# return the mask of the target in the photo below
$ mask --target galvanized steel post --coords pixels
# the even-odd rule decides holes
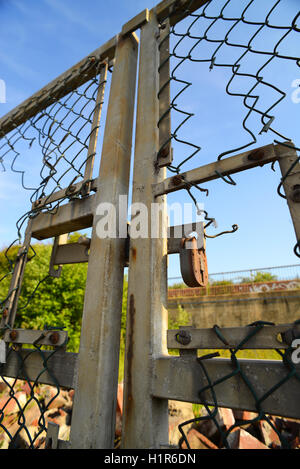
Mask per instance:
[[[153,397],[152,392],[154,359],[166,353],[167,305],[167,220],[165,195],[155,199],[152,189],[152,184],[164,181],[166,170],[157,168],[156,164],[159,145],[158,121],[159,117],[159,104],[158,100],[159,80],[158,72],[159,66],[159,29],[155,13],[152,10],[149,22],[141,28],[138,97],[132,203],[144,203],[148,212],[148,237],[131,239],[130,244],[127,325],[124,394],[124,407],[122,448],[158,448],[168,443],[168,401]],[[161,214],[162,236],[151,239],[150,230],[159,220]],[[155,210],[151,217],[151,205],[154,201],[160,203],[160,212]]]
[[[121,317],[124,270],[125,244],[126,239],[118,236],[101,239],[96,232],[98,220],[97,209],[101,203],[109,203],[118,208],[119,195],[128,195],[134,107],[138,43],[136,35],[132,34],[125,38],[119,37],[111,86],[97,190],[85,296],[80,347],[78,377],[76,388],[70,440],[72,448],[113,448],[115,431],[115,421],[118,375]]]

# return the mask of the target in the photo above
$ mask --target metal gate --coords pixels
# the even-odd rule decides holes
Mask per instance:
[[[226,15],[227,0],[213,15],[208,8],[214,1],[200,0],[165,0],[150,11],[144,11],[124,25],[120,33],[0,120],[0,156],[3,165],[8,154],[13,156],[12,170],[19,155],[18,144],[25,141],[31,147],[37,144],[42,154],[41,180],[38,187],[31,190],[31,208],[17,223],[18,231],[27,224],[25,236],[14,259],[7,257],[10,268],[5,277],[11,277],[8,294],[2,303],[2,356],[1,374],[2,378],[26,379],[30,386],[29,399],[21,406],[14,434],[2,423],[9,403],[0,410],[0,426],[14,442],[21,431],[26,433],[31,448],[36,447],[40,437],[47,433],[46,447],[56,448],[113,448],[114,444],[124,268],[129,265],[124,386],[122,448],[168,448],[168,400],[172,399],[203,404],[208,412],[206,418],[218,425],[216,414],[220,406],[257,412],[255,419],[265,421],[273,428],[269,415],[300,418],[299,398],[299,367],[293,360],[293,343],[300,335],[297,324],[275,325],[263,321],[241,328],[199,330],[188,327],[168,331],[167,302],[167,260],[169,254],[180,253],[183,279],[193,287],[207,281],[205,242],[213,219],[203,210],[204,222],[190,227],[168,227],[167,194],[185,189],[201,213],[194,190],[206,193],[203,183],[217,179],[235,186],[232,175],[248,169],[278,162],[282,175],[278,193],[287,200],[296,234],[295,254],[299,257],[300,221],[298,208],[300,181],[298,148],[273,125],[272,109],[286,96],[282,93],[275,104],[265,111],[259,107],[254,91],[259,84],[272,85],[263,81],[260,71],[274,59],[291,60],[299,64],[299,58],[279,54],[278,45],[289,33],[298,33],[297,16],[286,26],[274,26],[269,18],[279,2],[274,2],[264,20],[251,21],[258,28],[247,44],[232,43],[228,33],[219,40],[209,39],[207,28],[202,35],[196,35],[191,27],[203,19],[212,25],[228,21],[233,26],[247,24],[246,11],[255,1],[247,2],[242,13],[233,18]],[[219,66],[229,67],[233,77],[243,74],[239,63],[248,53],[265,55],[266,62],[252,77],[256,82],[248,92],[240,93],[247,112],[242,126],[251,138],[249,143],[219,155],[215,162],[185,171],[185,164],[193,158],[200,148],[178,136],[178,132],[192,114],[179,108],[178,98],[190,84],[176,73],[187,61],[207,62],[211,70]],[[79,354],[66,352],[67,331],[54,327],[38,331],[14,328],[26,264],[35,254],[31,245],[32,239],[44,240],[55,237],[47,279],[60,276],[64,264],[88,262]],[[60,388],[75,388],[70,439],[65,443],[58,438],[58,428],[46,424],[45,415],[52,401],[42,408],[35,392],[40,382],[56,386],[58,396]],[[106,113],[99,175],[94,176],[98,132],[108,72],[111,76],[109,99]],[[279,30],[283,33],[272,51],[255,50],[251,43],[262,28]],[[274,133],[274,140],[264,147],[248,148],[257,142],[247,123],[250,115],[260,118],[263,132]],[[241,360],[236,356],[241,349],[275,349],[281,361]],[[226,64],[218,63],[218,50],[225,44],[231,48],[242,47],[242,56],[234,63]],[[33,436],[28,429],[25,412],[31,403],[40,406],[39,432]],[[193,50],[202,41],[216,42],[216,49],[210,58],[193,57]],[[83,238],[72,244],[67,243],[68,233],[91,227],[91,239]],[[202,356],[196,351],[228,349],[231,358],[220,360],[215,352]],[[136,101],[136,121],[132,183],[130,187],[131,150]],[[133,221],[144,221],[148,230],[146,236],[134,234]],[[177,163],[173,142],[185,144],[186,151]],[[14,381],[9,381],[10,393],[9,401],[19,403]],[[220,429],[223,447],[229,447],[228,438],[237,425],[224,432]],[[132,188],[131,223],[126,223],[129,189]],[[194,41],[183,56],[179,48],[185,38]],[[188,247],[191,231],[198,231],[197,244]],[[183,119],[172,129],[171,116],[178,112]],[[181,83],[182,89],[172,97],[171,88],[173,82]],[[190,20],[185,32],[176,31],[176,26]],[[103,233],[103,218],[114,230]],[[188,421],[178,426],[188,448],[184,427]],[[139,58],[137,101],[135,97],[138,52]],[[180,356],[168,355],[168,349],[179,349]],[[234,232],[239,228],[235,225],[219,235]],[[287,444],[284,438],[279,438],[284,448]],[[172,69],[172,58],[178,60]],[[135,32],[140,29],[140,40]]]

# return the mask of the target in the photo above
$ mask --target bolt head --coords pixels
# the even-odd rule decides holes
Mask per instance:
[[[293,188],[292,195],[291,193],[291,198],[294,202],[299,203],[300,201],[300,185],[295,185]]]
[[[11,340],[14,341],[16,340],[18,336],[18,332],[16,330],[12,330],[10,333],[10,335],[9,335]]]
[[[169,154],[169,148],[170,147],[166,146],[164,147],[159,151],[158,156],[160,158],[166,158]]]
[[[58,343],[59,339],[59,333],[56,331],[52,333],[49,338],[50,342],[54,345]]]
[[[253,161],[258,161],[264,158],[264,153],[263,151],[258,149],[259,150],[255,150],[248,155],[248,160]]]
[[[180,330],[175,336],[177,342],[183,345],[188,345],[191,341],[191,336],[189,332],[184,330]]]
[[[181,184],[183,180],[182,176],[181,175],[177,175],[173,177],[172,180],[173,185],[177,186]]]

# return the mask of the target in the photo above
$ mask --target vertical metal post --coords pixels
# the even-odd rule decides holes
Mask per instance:
[[[28,252],[30,248],[32,220],[29,220],[25,233],[24,241],[22,247],[18,251],[17,259],[16,259],[10,284],[9,292],[7,301],[5,303],[3,310],[3,315],[0,322],[0,326],[1,328],[8,324],[11,327],[13,327],[15,321],[20,294],[27,261],[28,257]]]
[[[287,202],[290,212],[298,244],[300,241],[300,170],[300,165],[296,149],[286,147],[285,145],[276,145],[275,150],[278,156],[278,159],[282,175],[282,183],[287,200]],[[294,145],[288,141],[287,145],[292,146]]]
[[[88,157],[85,169],[84,177],[84,181],[89,181],[92,179],[94,163],[96,151],[99,128],[103,103],[106,82],[107,78],[108,64],[108,58],[106,63],[101,67],[99,81],[99,86],[97,94],[95,108],[93,118],[88,150]],[[86,192],[89,192],[88,187]]]
[[[165,177],[166,170],[157,168],[156,162],[159,143],[158,125],[159,111],[158,95],[159,79],[158,75],[159,61],[158,43],[159,39],[159,31],[156,16],[152,11],[149,21],[141,30],[138,98],[132,202],[141,204],[147,208],[148,238],[131,238],[130,243],[128,305],[126,329],[126,344],[124,390],[124,411],[122,437],[122,448],[159,448],[168,443],[168,401],[152,397],[153,372],[153,360],[167,352],[166,343],[167,315],[167,225],[166,201],[165,196],[155,199],[152,190],[152,184],[162,181]],[[151,239],[150,227],[157,223],[160,215],[158,211],[154,210],[151,218],[151,205],[155,202],[160,203],[161,217],[164,230],[163,236]]]
[[[159,120],[158,124],[159,128],[159,140],[158,161],[158,165],[162,167],[172,163],[171,132],[171,112],[170,89],[170,42],[170,21],[168,17],[164,22],[161,28],[159,48],[160,55],[159,76],[159,91],[158,95],[159,99]]]
[[[119,196],[128,194],[132,137],[138,45],[137,37],[133,34],[125,38],[119,37],[116,52],[115,62],[111,85],[104,137],[92,234],[82,324],[77,382],[75,394],[70,440],[72,449],[83,448],[113,448],[115,432],[115,424],[118,378],[119,352],[125,251],[125,239],[118,236],[102,239],[97,236],[97,224],[100,218],[97,214],[100,204],[108,203],[118,208]]]

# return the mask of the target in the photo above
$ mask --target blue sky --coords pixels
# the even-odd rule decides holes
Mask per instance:
[[[6,113],[116,34],[121,31],[122,25],[146,7],[151,8],[157,3],[152,0],[112,0],[108,2],[69,0],[0,0],[1,27],[0,32],[0,79],[5,81],[7,89],[7,104],[0,104],[0,117]],[[240,227],[236,233],[207,241],[208,266],[210,272],[227,271],[276,265],[295,264],[299,260],[292,252],[296,240],[286,202],[276,194],[276,189],[281,177],[277,164],[275,173],[269,167],[254,169],[234,176],[237,186],[231,186],[221,181],[208,183],[209,196],[196,192],[198,200],[217,221],[218,229],[209,228],[208,235],[229,229],[235,222]],[[240,126],[245,114],[241,98],[228,96],[224,91],[231,74],[229,68],[217,67],[209,72],[209,64],[188,63],[177,73],[194,83],[178,100],[181,107],[196,115],[180,131],[180,136],[201,145],[201,152],[183,168],[188,169],[215,161],[220,152],[248,143],[248,137]],[[293,81],[300,78],[300,68],[287,61],[276,61],[263,74],[265,79],[277,85],[288,94],[285,101],[276,108],[276,127],[300,146],[299,120],[300,104],[292,103]],[[20,190],[20,176],[9,173],[9,167],[5,173],[0,173],[0,246],[7,245],[15,236],[15,222],[29,207],[28,200]],[[282,0],[282,4],[273,19],[283,24],[297,12],[297,0]],[[259,136],[259,126],[255,119],[248,121],[258,140],[253,148],[273,142],[274,135],[268,133]],[[300,33],[281,45],[281,51],[291,54],[300,49]],[[275,32],[266,36],[258,37],[254,46],[269,49],[277,36]],[[255,1],[257,9],[250,14],[262,18],[266,8],[274,4],[274,0]],[[276,98],[276,93],[269,90],[261,95],[262,108],[266,109]],[[169,203],[190,201],[184,190],[168,196]],[[169,275],[176,276],[179,272],[177,256],[170,256]],[[233,83],[232,90],[249,89],[249,81],[240,80]],[[185,157],[184,150],[174,143],[175,161],[180,161]],[[235,40],[246,40],[251,30],[236,31]],[[226,59],[232,53],[232,47],[221,54],[220,59]],[[211,47],[206,45],[201,52],[205,54],[211,52]],[[30,163],[24,161],[29,177],[31,172]],[[249,63],[257,71],[253,58]],[[236,8],[237,2],[232,0],[232,8]],[[173,126],[178,121],[174,115]]]

